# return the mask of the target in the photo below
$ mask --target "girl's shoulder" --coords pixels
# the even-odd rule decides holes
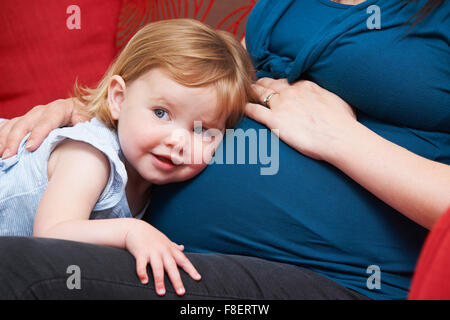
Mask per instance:
[[[53,130],[46,139],[44,143],[48,145],[56,145],[66,139],[85,142],[102,151],[109,152],[116,154],[120,154],[120,146],[118,137],[115,131],[105,126],[101,121],[96,118],[94,118],[89,121],[79,123],[72,127],[64,127]]]
[[[83,141],[67,139],[56,146],[54,150],[50,154],[48,158],[47,169],[48,180],[50,181],[57,166],[61,166],[65,172],[73,169],[82,170],[83,175],[86,175],[85,169],[92,167],[97,171],[105,172],[103,173],[104,179],[108,178],[110,171],[110,164],[105,153],[91,145]]]
[[[54,159],[58,157],[58,152],[64,152],[72,150],[72,148],[57,148],[64,142],[70,140],[69,145],[75,147],[79,146],[88,150],[90,154],[101,152],[106,160],[109,164],[110,172],[107,184],[94,210],[104,210],[117,204],[122,196],[127,182],[127,175],[117,134],[115,131],[108,128],[97,118],[93,118],[92,120],[80,123],[72,127],[64,127],[53,130],[39,149],[43,148],[43,154],[49,159],[47,170],[51,173],[52,166],[55,162]],[[55,151],[55,157],[51,155]]]

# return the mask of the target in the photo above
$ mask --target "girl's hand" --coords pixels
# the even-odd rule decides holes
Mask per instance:
[[[155,289],[158,295],[165,295],[164,276],[164,270],[166,271],[177,294],[182,295],[186,292],[182,282],[179,271],[177,266],[179,266],[189,275],[195,280],[200,280],[201,276],[192,264],[182,252],[184,246],[178,245],[171,241],[162,233],[151,225],[147,224],[140,224],[128,232],[125,240],[126,244],[126,248],[136,259],[136,270],[139,278],[143,284],[148,283],[147,266],[150,263],[153,274]]]
[[[326,90],[312,82],[303,80],[290,85],[286,79],[275,80],[264,78],[257,81],[253,86],[261,103],[272,93],[276,93],[268,101],[269,108],[256,104],[249,103],[246,107],[247,116],[265,125],[270,129],[279,129],[275,133],[279,134],[280,139],[301,153],[315,159],[329,161],[333,151],[332,142],[342,134],[348,134],[356,121],[356,117],[350,105],[333,93]]]
[[[27,133],[31,132],[26,146],[27,150],[32,151],[36,150],[52,130],[64,126],[76,125],[76,123],[85,121],[91,118],[81,112],[81,106],[77,104],[77,100],[68,98],[64,100],[62,99],[56,100],[46,105],[40,105],[35,107],[23,116],[14,118],[0,123],[0,155],[5,159],[10,157],[16,154],[20,143]]]

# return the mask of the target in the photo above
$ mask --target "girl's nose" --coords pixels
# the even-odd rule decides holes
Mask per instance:
[[[171,149],[177,152],[182,156],[184,152],[188,150],[190,135],[186,130],[182,129],[175,129],[168,133],[167,137],[165,138],[164,143],[167,146]]]

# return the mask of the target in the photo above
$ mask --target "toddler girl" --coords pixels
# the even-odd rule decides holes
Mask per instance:
[[[140,220],[147,207],[152,184],[162,184],[187,180],[198,174],[206,167],[221,139],[225,128],[233,127],[242,116],[245,104],[251,97],[252,65],[244,49],[232,36],[220,31],[215,31],[199,22],[187,19],[177,19],[148,24],[132,38],[95,89],[81,89],[75,86],[77,96],[86,106],[86,112],[93,117],[91,121],[53,131],[37,151],[30,153],[25,148],[27,137],[23,140],[16,156],[0,161],[0,236],[30,236],[59,238],[127,249],[136,259],[136,271],[142,283],[148,283],[147,264],[151,265],[157,294],[165,294],[164,269],[178,294],[185,294],[177,266],[181,266],[193,279],[200,280],[200,275],[183,253],[183,246],[175,244],[148,223]]]

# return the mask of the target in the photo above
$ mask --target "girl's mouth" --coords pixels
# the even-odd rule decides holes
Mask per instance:
[[[167,156],[152,154],[152,159],[155,166],[161,169],[166,170],[171,170],[178,166],[178,165],[173,162],[172,161],[170,157],[171,156]]]

